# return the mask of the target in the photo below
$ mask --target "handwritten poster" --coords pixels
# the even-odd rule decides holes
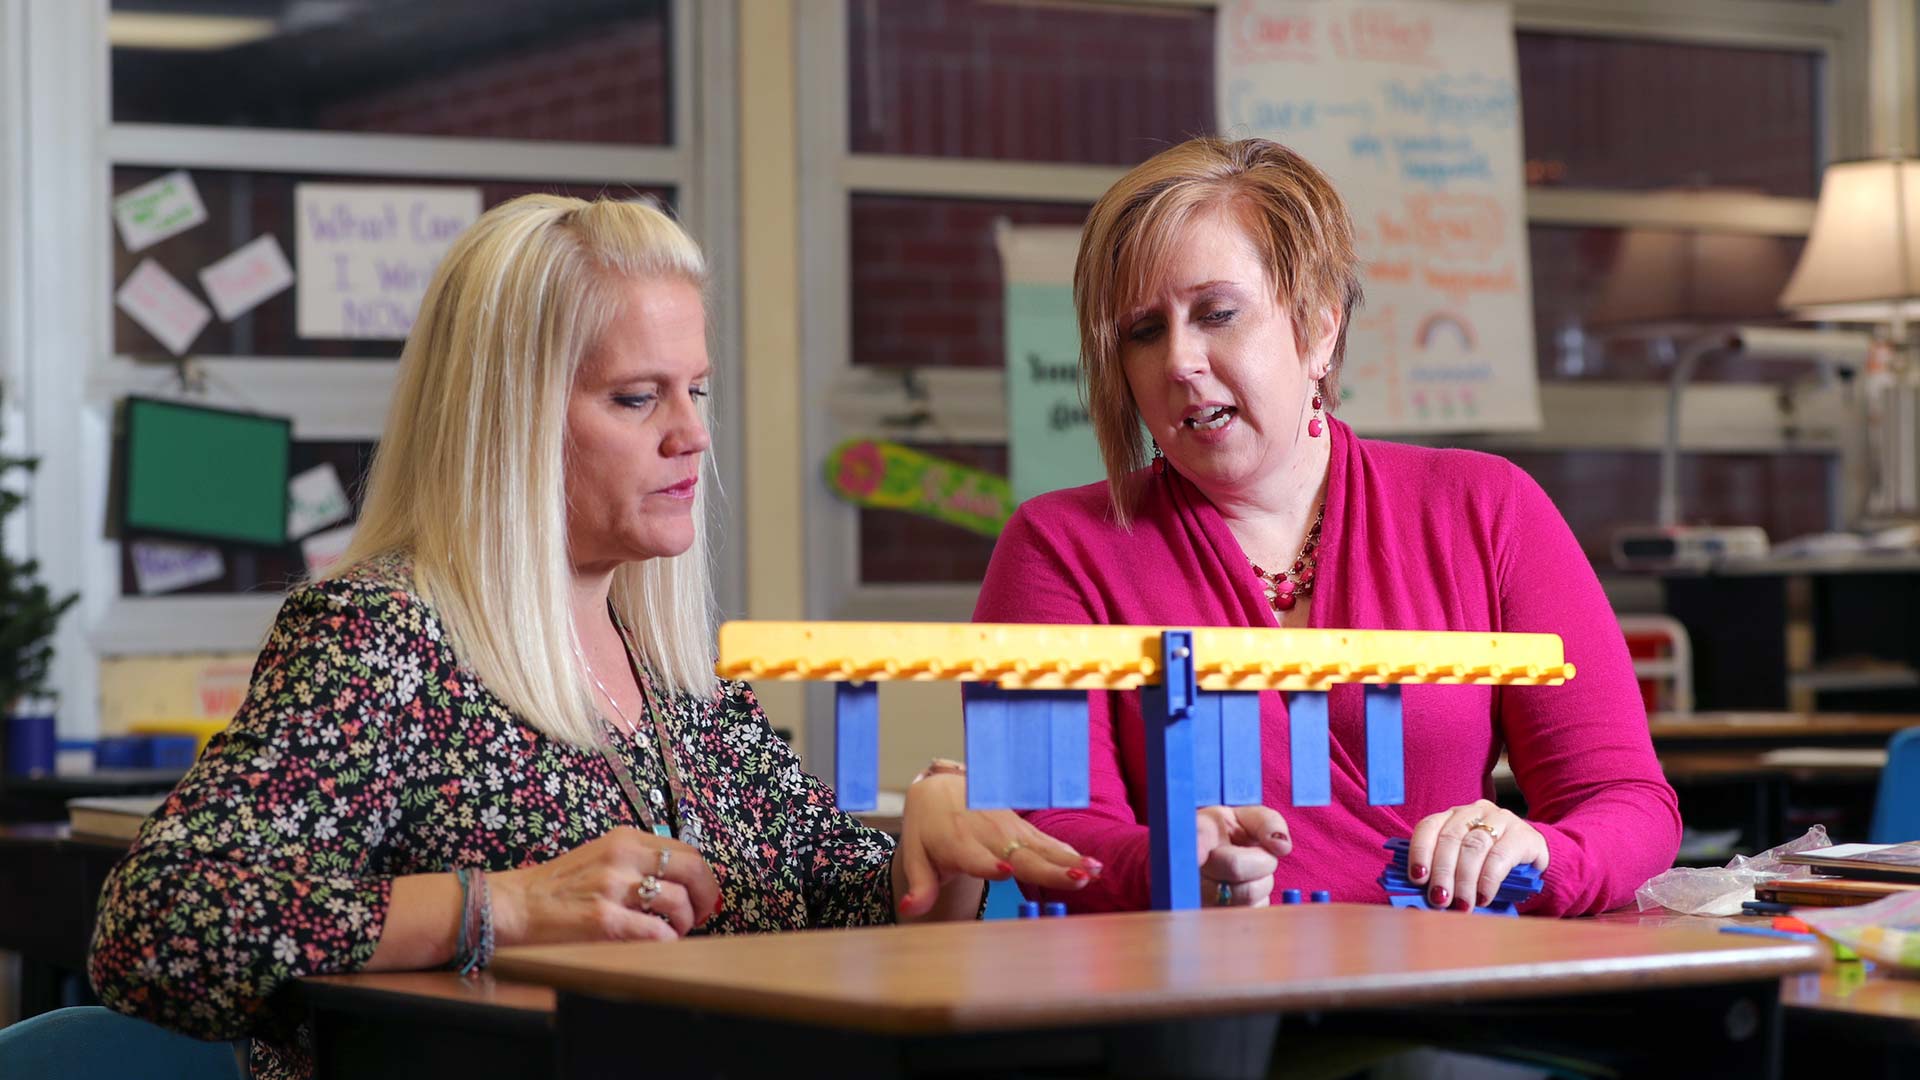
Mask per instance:
[[[482,209],[478,188],[323,184],[300,184],[296,189],[297,333],[305,338],[402,340],[406,337],[436,266],[456,236],[476,220]]]
[[[1329,175],[1348,204],[1355,222],[1366,297],[1350,328],[1342,377],[1341,416],[1365,431],[1407,433],[1539,427],[1515,51],[1509,5],[1471,0],[1222,0],[1218,16],[1218,114],[1223,134],[1272,138],[1298,151]]]
[[[146,595],[168,592],[219,579],[225,574],[224,560],[219,548],[160,541],[134,541],[130,547],[138,593]]]
[[[1010,478],[1016,502],[1056,489],[1083,485],[1104,479],[1106,475],[1082,393],[1079,371],[1079,343],[1071,280],[1080,231],[1077,227],[1000,225],[996,238],[1004,269]]]
[[[288,537],[297,539],[316,532],[323,527],[347,519],[352,513],[351,504],[334,466],[327,462],[293,476],[289,483]]]

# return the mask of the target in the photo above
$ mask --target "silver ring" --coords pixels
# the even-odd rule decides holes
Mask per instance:
[[[657,877],[664,877],[667,873],[671,852],[668,848],[662,847],[657,849],[657,862],[653,874]]]
[[[642,912],[651,913],[652,905],[659,895],[663,884],[657,876],[649,874],[643,875],[635,887],[636,896],[640,902]]]
[[[1232,886],[1225,881],[1217,882],[1215,904],[1222,907],[1232,906],[1233,900],[1233,893]]]

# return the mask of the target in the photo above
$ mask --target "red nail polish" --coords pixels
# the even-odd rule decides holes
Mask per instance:
[[[1003,876],[1009,876],[1013,874],[1014,870],[1011,864],[1005,861],[1000,861],[996,863],[996,869],[999,874]]]
[[[1287,833],[1275,831],[1269,834],[1269,838],[1277,841],[1287,839]]]
[[[1089,874],[1097,876],[1104,871],[1104,864],[1098,860],[1091,857],[1083,857],[1082,861],[1082,865]]]
[[[1410,880],[1416,883],[1422,882],[1426,879],[1428,872],[1428,868],[1423,865],[1415,865],[1410,868]]]
[[[1070,868],[1065,871],[1066,876],[1071,880],[1078,882],[1087,880],[1089,876],[1085,871],[1075,868]]]
[[[902,912],[907,911],[914,900],[914,896],[910,893],[905,896],[900,898],[897,904],[897,908]]]
[[[1445,909],[1448,905],[1450,898],[1449,890],[1443,887],[1435,886],[1430,891],[1430,902],[1433,906]]]

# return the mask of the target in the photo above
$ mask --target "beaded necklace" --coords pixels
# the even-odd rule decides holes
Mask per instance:
[[[1276,573],[1270,572],[1255,564],[1251,564],[1254,572],[1263,582],[1266,597],[1276,613],[1283,613],[1293,608],[1298,600],[1311,597],[1316,581],[1316,553],[1324,517],[1324,502],[1305,536],[1302,548],[1290,567]]]

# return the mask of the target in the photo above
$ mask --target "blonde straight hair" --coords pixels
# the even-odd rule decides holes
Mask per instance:
[[[433,277],[401,358],[398,381],[352,543],[330,577],[369,558],[398,552],[411,556],[416,586],[441,615],[461,660],[519,716],[548,735],[580,746],[594,746],[600,722],[578,663],[569,600],[570,579],[564,471],[567,403],[581,361],[613,319],[631,282],[661,277],[705,287],[706,266],[698,246],[668,215],[646,202],[578,199],[536,194],[495,206],[456,239]],[[696,487],[693,548],[679,556],[626,564],[614,574],[610,602],[631,631],[646,664],[674,689],[704,697],[714,693],[713,648],[715,622],[702,482]]]

